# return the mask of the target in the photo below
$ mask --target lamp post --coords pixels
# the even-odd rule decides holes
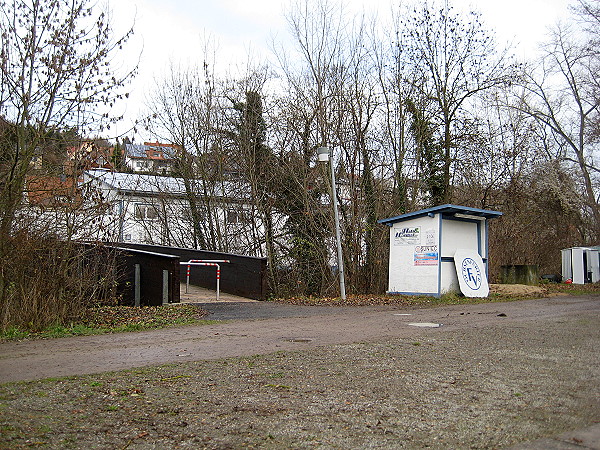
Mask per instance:
[[[329,147],[318,147],[318,162],[329,162],[331,175],[331,200],[334,213],[337,250],[338,266],[340,290],[341,299],[345,301],[346,297],[344,271],[340,232],[339,216],[337,204],[337,198],[335,177],[332,153]]]

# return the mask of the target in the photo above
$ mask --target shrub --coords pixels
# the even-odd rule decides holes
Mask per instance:
[[[86,307],[101,304],[116,304],[116,290],[118,279],[118,270],[114,251],[100,246],[93,246],[43,237],[19,234],[2,243],[0,254],[0,326],[2,330],[14,327],[35,331],[57,323],[64,323],[83,313]]]

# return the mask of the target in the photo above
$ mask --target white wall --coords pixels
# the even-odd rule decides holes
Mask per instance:
[[[464,249],[473,250],[479,253],[478,242],[477,223],[454,220],[442,220],[442,241],[441,246],[442,256],[447,257],[453,257],[457,249]],[[483,257],[486,255],[479,254]]]
[[[389,279],[388,291],[396,293],[438,294],[439,248],[439,218],[426,216],[397,223],[390,228],[390,246]]]
[[[562,250],[562,274],[563,282],[571,277],[573,284],[584,284],[586,280],[585,268],[591,275],[591,281],[594,283],[600,280],[600,255],[597,249],[581,247],[576,247]],[[584,258],[586,263],[584,266]]]
[[[448,220],[442,220],[442,231],[441,256],[447,258],[453,258],[457,249],[464,249],[473,250],[485,258],[484,252],[485,242],[484,237],[481,235],[485,233],[485,223],[481,221],[478,234],[478,223],[470,221]],[[460,292],[460,288],[455,266],[453,261],[442,262],[440,278],[440,293],[455,292]]]
[[[561,251],[562,263],[562,281],[566,281],[568,279],[572,279],[572,270],[571,253],[571,249],[564,249]]]
[[[452,291],[461,291],[453,260],[441,260],[453,258],[457,249],[468,249],[479,253],[483,258],[487,258],[485,219],[475,221],[442,219],[439,213],[433,217],[427,216],[411,219],[396,223],[390,228],[390,252],[388,293],[407,293],[440,295]]]

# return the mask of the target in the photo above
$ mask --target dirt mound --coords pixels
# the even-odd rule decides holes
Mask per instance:
[[[544,288],[537,286],[518,284],[490,284],[490,293],[515,296],[523,296],[542,295],[546,294],[546,290]]]

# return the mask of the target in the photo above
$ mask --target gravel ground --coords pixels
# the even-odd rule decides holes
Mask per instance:
[[[196,448],[226,449],[236,448],[499,448],[591,425],[600,421],[600,320],[597,312],[486,326],[424,333],[417,336],[318,347],[300,351],[284,351],[263,355],[183,363],[94,375],[0,384],[0,448],[101,448],[105,449]]]

